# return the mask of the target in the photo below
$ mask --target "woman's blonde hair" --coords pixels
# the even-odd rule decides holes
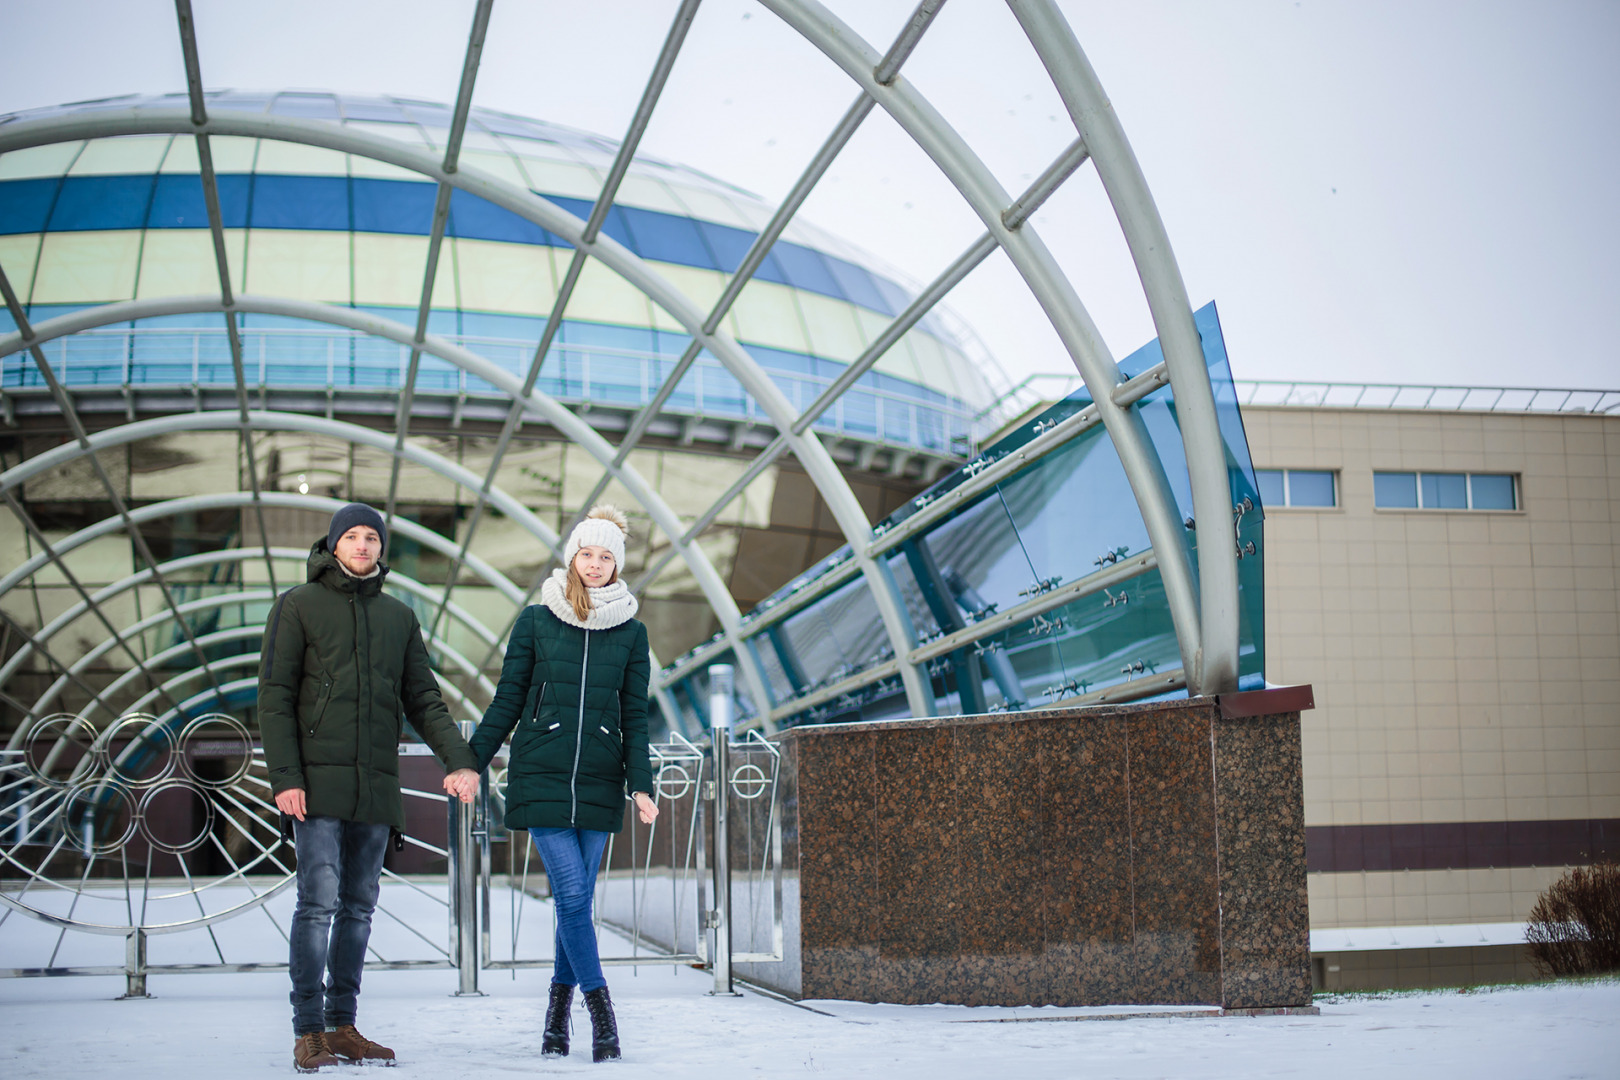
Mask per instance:
[[[592,608],[592,603],[588,587],[576,570],[571,559],[567,568],[567,578],[565,590],[565,600],[569,603],[578,619],[583,622],[588,618]],[[627,541],[630,537],[628,518],[622,510],[609,504],[599,504],[588,511],[586,519],[596,518],[610,521],[624,533]],[[620,567],[616,564],[608,585],[619,579]]]

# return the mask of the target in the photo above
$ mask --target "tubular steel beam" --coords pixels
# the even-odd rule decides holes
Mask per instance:
[[[428,151],[394,140],[300,118],[244,113],[224,113],[209,117],[207,132],[284,140],[353,153],[408,169],[475,194],[581,246],[582,221],[537,195],[478,170],[461,167],[449,174]],[[706,338],[704,343],[782,431],[791,423],[793,408],[769,376],[724,330],[705,335],[701,317],[684,293],[609,236],[597,237],[590,252],[675,318],[689,334]],[[0,128],[0,153],[35,145],[115,135],[191,131],[190,117],[180,110],[140,108],[21,121]],[[851,489],[823,445],[811,435],[794,439],[792,447],[829,506],[866,572],[878,572],[863,556],[871,529]],[[399,341],[398,328],[345,309],[302,301],[255,298],[259,311],[346,325]],[[693,544],[683,553],[728,637],[734,634],[740,614],[702,549]],[[596,432],[545,396],[534,392],[531,407],[604,463],[611,465],[612,452]],[[438,355],[515,394],[519,385],[507,372],[464,349],[430,335]],[[626,465],[620,478],[667,536],[678,537],[683,529],[659,496]],[[872,592],[891,641],[908,650],[912,636],[900,601],[878,581]],[[908,701],[921,716],[932,708],[932,694],[918,673],[907,672]],[[738,658],[750,692],[760,701],[769,700],[763,673],[751,656]],[[247,310],[244,298],[238,298],[237,310]],[[415,344],[408,334],[402,344]]]
[[[216,172],[211,153],[211,141],[205,131],[199,130],[195,136],[201,179],[219,280],[239,413],[244,424],[240,440],[251,491],[257,496],[260,490],[256,456],[251,436],[244,428],[249,407],[241,338],[234,311],[229,265]],[[193,124],[200,130],[208,123],[192,9],[190,0],[175,0]],[[276,587],[268,531],[261,504],[255,501],[254,510],[261,537],[266,569],[272,588]]]
[[[993,237],[986,232],[932,282],[884,330],[874,342],[833,381],[799,417],[790,429],[796,436],[807,432],[826,410],[877,363],[879,359],[998,247]],[[1085,158],[1083,144],[1077,155],[1073,147],[1055,162],[1003,215],[1004,222],[1012,215],[1017,219],[1007,227],[1015,228],[1041,205]],[[787,438],[780,433],[753,460],[746,471],[688,528],[681,541],[690,544],[742,491],[787,449]],[[673,554],[668,553],[644,572],[634,587],[637,592],[644,590],[671,561]]]
[[[402,381],[396,424],[397,434],[396,451],[392,461],[389,488],[384,517],[389,523],[394,519],[401,461],[400,451],[407,440],[412,412],[411,407],[422,354],[421,344],[425,338],[445,230],[447,226],[452,187],[448,180],[441,180],[437,190],[416,325],[406,374]],[[441,169],[446,178],[458,172],[460,152],[493,0],[478,0],[465,54],[463,71]]]
[[[1236,553],[1231,534],[1232,499],[1219,423],[1205,359],[1185,287],[1166,230],[1121,123],[1067,22],[1049,0],[1006,0],[1050,76],[1084,142],[1092,149],[1094,164],[1131,250],[1174,388],[1192,494],[1197,544],[1201,654],[1185,665],[1193,694],[1214,694],[1237,689],[1239,654],[1238,578]]]
[[[182,603],[180,613],[189,614],[233,605],[275,600],[275,590],[245,590],[220,594]],[[259,558],[258,553],[236,549],[187,556],[163,565],[168,572]],[[434,589],[396,570],[389,573],[388,587],[401,589],[430,602],[436,597]],[[149,580],[150,573],[142,571],[113,583],[94,594],[93,602],[102,603]],[[480,640],[488,643],[494,640],[493,632],[458,605],[451,605],[450,614]],[[85,611],[85,605],[81,604],[53,620],[35,637],[44,643]],[[165,609],[154,613],[125,628],[126,633],[139,633],[173,620],[178,613]],[[50,708],[65,685],[65,676],[57,679],[33,705],[34,715],[40,715]],[[70,666],[74,673],[80,672],[112,648],[112,641],[103,641],[94,646]],[[26,645],[0,668],[0,686],[4,686],[16,668],[31,652]],[[308,552],[290,548],[272,548],[272,557],[300,564],[307,559]],[[156,662],[154,658],[148,658],[147,665]]]
[[[90,594],[65,562],[55,551],[53,546],[18,499],[14,490],[4,489],[3,497],[14,515],[24,527],[30,537],[52,561],[68,583],[86,604],[90,602]],[[146,662],[106,616],[99,605],[92,605],[93,614],[111,636],[111,642],[122,648],[138,669]],[[98,695],[96,702],[101,702]]]
[[[666,37],[664,46],[582,233],[584,244],[593,243],[605,222],[678,55],[701,0],[684,0]],[[510,442],[521,423],[524,411],[523,400],[532,392],[584,266],[586,248],[577,246],[533,357],[519,397],[514,400],[492,454],[484,488],[480,492],[467,525],[463,550],[469,550],[482,516],[484,501],[482,493],[492,486]],[[460,557],[452,564],[444,597],[448,603],[459,569]],[[443,607],[435,614],[431,626],[435,628],[443,613]],[[528,594],[538,590],[539,578]]]
[[[64,419],[81,447],[88,448],[92,444],[69,395],[45,357],[38,338],[24,312],[4,269],[0,266],[0,291],[17,327],[17,337],[24,343],[51,392]],[[90,452],[88,459],[97,477],[142,559],[150,567],[156,568],[158,563],[144,537],[132,519],[126,503],[95,454]],[[177,603],[165,579],[158,573],[154,578],[171,610]],[[195,637],[189,625],[182,621],[181,629],[195,649]],[[204,669],[208,670],[208,660],[198,648],[197,655]]]
[[[1097,403],[1141,511],[1153,549],[1158,553],[1168,605],[1186,668],[1197,672],[1203,652],[1199,600],[1188,542],[1165,471],[1138,411],[1118,407],[1110,395],[1122,379],[1117,365],[1074,288],[1029,222],[1009,231],[1000,216],[1012,201],[987,167],[935,108],[903,79],[884,87],[871,77],[878,58],[871,45],[815,0],[760,0],[767,7],[828,56],[882,106],[944,173],[1002,247],[1045,312]],[[1094,156],[1097,145],[1086,141]]]
[[[943,6],[946,0],[922,0],[917,7],[889,51],[873,69],[873,78],[878,84],[886,86],[892,83],[938,12]]]

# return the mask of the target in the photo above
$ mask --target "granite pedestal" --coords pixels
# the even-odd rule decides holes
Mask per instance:
[[[799,727],[783,734],[784,961],[738,965],[737,974],[796,998],[983,1005],[1215,1004],[1230,1009],[1298,1008],[1311,1002],[1299,710],[1311,707],[1308,686],[1179,701],[908,721]]]

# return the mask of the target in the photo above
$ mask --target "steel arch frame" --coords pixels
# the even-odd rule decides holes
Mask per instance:
[[[57,142],[138,134],[203,134],[265,138],[326,148],[386,162],[476,195],[556,234],[595,257],[671,315],[736,377],[781,433],[791,432],[798,417],[782,392],[726,329],[705,330],[704,317],[681,290],[608,235],[584,240],[584,222],[546,199],[479,170],[460,166],[448,173],[430,151],[342,127],[297,118],[218,112],[199,125],[187,109],[124,109],[19,122],[0,128],[0,153]],[[849,485],[814,431],[789,435],[789,444],[829,507],[870,586],[892,648],[900,656],[915,646],[915,634],[897,589],[867,550],[872,538],[871,525]],[[531,408],[590,452],[646,509],[673,544],[679,545],[686,531],[664,501],[642,481],[628,463],[614,465],[614,449],[601,436],[539,391],[530,391]],[[312,314],[322,308],[338,314],[347,310],[312,302],[236,296],[228,307],[221,295],[163,312],[256,311],[348,326],[417,348],[417,336],[402,325],[362,316],[355,320]],[[755,699],[764,708],[773,702],[762,670],[737,633],[740,612],[704,552],[694,543],[683,546],[682,555],[719,620]],[[467,370],[487,366],[475,373],[519,398],[521,387],[509,373],[436,336],[423,333],[420,348]],[[935,701],[922,673],[911,665],[901,665],[909,704],[916,716],[932,716]],[[7,335],[1,356],[38,343],[37,329],[33,336]],[[164,300],[119,302],[126,311],[144,302],[163,310]],[[93,319],[79,328],[102,324]]]
[[[1118,451],[1159,558],[1192,692],[1211,692],[1235,686],[1237,666],[1236,564],[1223,533],[1229,498],[1212,394],[1174,255],[1130,147],[1067,23],[1049,0],[1007,0],[1071,114],[1081,138],[1049,171],[1054,189],[1089,155],[1096,165],[1135,260],[1178,395],[1199,543],[1196,566],[1162,466],[1138,415],[1117,399],[1124,380],[1080,300],[1028,221],[979,159],[923,96],[897,74],[942,4],[923,2],[884,57],[815,0],[761,0],[762,4],[839,66],[859,87],[862,95],[839,129],[859,123],[870,103],[879,104],[933,160],[988,227],[990,241],[1004,249],[1060,336],[1088,387]],[[280,117],[205,114],[190,28],[182,21],[193,109],[182,121],[177,110],[139,109],[21,122],[0,133],[0,151],[68,139],[157,132],[194,135],[202,146],[212,134],[234,134],[321,146],[393,163],[438,182],[441,202],[452,186],[477,194],[559,234],[576,246],[576,261],[595,256],[670,313],[692,334],[694,347],[708,347],[756,399],[790,443],[831,508],[868,583],[897,657],[916,637],[893,583],[869,550],[872,528],[819,440],[793,423],[792,408],[731,336],[702,319],[682,295],[631,253],[591,228],[606,207],[598,205],[587,222],[495,178],[459,169],[454,143],[464,120],[489,6],[483,2],[475,22],[448,151],[442,164],[430,153],[332,125]],[[756,664],[724,612],[695,566],[694,570],[762,707],[772,702]],[[625,144],[634,142],[680,46],[684,26],[670,36]],[[901,673],[914,715],[931,714],[933,701],[917,666],[901,663]],[[249,309],[232,301],[222,260],[222,295],[217,305],[235,332],[231,311]],[[690,532],[658,523],[692,566]],[[411,345],[413,361],[426,345],[421,317]],[[434,268],[429,265],[422,307],[428,304]],[[612,477],[622,455],[603,463]],[[799,186],[814,183],[814,164]]]
[[[273,601],[277,594],[274,588],[245,590],[183,602],[175,609],[160,610],[126,627],[126,633],[140,633],[187,615],[235,604]],[[45,713],[66,688],[71,674],[80,673],[116,645],[109,639],[97,644],[69,666],[69,671],[58,677],[34,703],[32,713],[37,716]],[[191,557],[185,568],[233,561],[255,561],[263,557],[262,550],[234,549],[226,551],[204,553],[205,558]],[[388,583],[431,603],[439,598],[431,587],[397,571],[390,571]],[[459,605],[451,604],[448,609],[450,615],[486,644],[495,643],[494,633]],[[83,605],[75,605],[79,610],[70,609],[49,624],[51,634],[41,633],[40,638],[46,640],[84,614]],[[102,591],[102,601],[143,583],[133,579],[149,577],[144,571],[115,583]],[[457,665],[492,698],[496,687],[478,670],[463,662]],[[288,562],[303,562],[307,555],[294,549],[271,547],[270,556]],[[449,648],[438,635],[430,635],[446,655],[465,661],[465,656]],[[26,646],[6,662],[9,666],[30,652]],[[103,690],[109,695],[125,676],[121,676]],[[158,662],[160,657],[156,653],[145,661],[149,664]],[[9,671],[0,671],[0,684],[9,676]],[[180,559],[163,565],[173,569]],[[261,632],[264,624],[256,624],[254,632]]]
[[[1192,330],[1193,357],[1187,356],[1191,314],[1162,225],[1125,138],[1064,19],[1049,0],[1007,0],[1053,78],[1097,167],[1149,292],[1150,307],[1161,332],[1170,331],[1164,347],[1178,403],[1178,415],[1189,418],[1182,434],[1193,488],[1201,587],[1213,602],[1200,603],[1198,576],[1162,463],[1149,440],[1139,413],[1117,402],[1124,378],[1072,285],[1027,219],[1010,224],[1011,199],[985,164],[922,94],[900,77],[879,81],[883,59],[867,41],[815,0],[759,0],[766,7],[817,48],[881,105],[951,182],[1005,252],[1051,322],[1085,382],[1120,457],[1156,553],[1192,694],[1236,690],[1238,646],[1236,557],[1230,538],[1230,499],[1213,398],[1196,335]],[[1207,462],[1220,464],[1219,477],[1211,477]],[[1041,35],[1059,35],[1062,42],[1036,40]]]
[[[98,450],[164,434],[188,431],[226,431],[230,430],[299,431],[324,435],[395,453],[394,442],[383,433],[361,426],[307,414],[250,411],[245,426],[230,412],[183,413],[120,425],[89,436],[90,450],[69,442],[32,458],[0,474],[0,492],[9,491],[38,473]],[[517,522],[549,550],[555,551],[560,543],[554,531],[502,488],[484,485],[474,473],[436,453],[416,445],[407,445],[402,456],[467,489],[484,490],[491,504]],[[461,561],[488,582],[487,563],[462,553]],[[478,622],[479,634],[497,652],[504,647],[498,637]],[[660,705],[667,712],[675,707],[659,685]],[[507,592],[508,599],[521,605],[523,596]],[[0,583],[0,596],[15,585]],[[400,532],[406,536],[419,527],[413,524]],[[443,599],[423,592],[424,599],[437,602]],[[131,577],[149,576],[149,570]],[[458,604],[448,607],[460,613]],[[51,322],[40,327],[50,331]],[[50,337],[62,336],[52,330]]]

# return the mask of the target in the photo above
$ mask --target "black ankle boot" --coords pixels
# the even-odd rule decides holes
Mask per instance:
[[[584,992],[584,999],[592,1024],[592,1051],[593,1063],[621,1058],[615,1017],[607,986]]]
[[[542,1057],[566,1056],[569,1052],[570,1012],[573,990],[572,986],[553,982],[550,986],[550,996],[545,1018],[545,1026],[542,1039]]]

